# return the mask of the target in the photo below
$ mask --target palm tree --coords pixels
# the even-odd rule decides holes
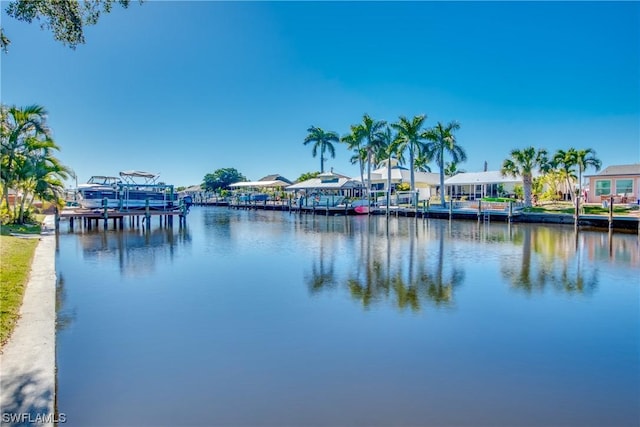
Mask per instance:
[[[454,176],[461,173],[465,173],[467,171],[463,169],[458,169],[457,164],[456,162],[447,162],[445,165],[445,176]]]
[[[414,166],[416,154],[419,154],[423,140],[423,136],[422,127],[426,119],[426,115],[419,115],[410,120],[403,116],[399,117],[399,122],[391,124],[391,127],[397,131],[397,136],[394,142],[394,151],[400,155],[408,149],[409,153],[410,173],[410,189],[413,195],[415,191],[415,185]]]
[[[367,114],[364,114],[362,122],[359,127],[359,131],[362,139],[365,143],[365,148],[367,151],[367,186],[368,198],[370,201],[371,179],[371,169],[372,159],[375,153],[377,153],[383,144],[381,132],[386,123],[385,121],[377,121],[373,119]]]
[[[523,181],[524,201],[526,207],[531,207],[531,191],[533,179],[533,172],[537,169],[543,171],[547,170],[548,166],[547,153],[546,149],[539,149],[537,150],[533,147],[528,147],[521,150],[517,149],[512,150],[510,154],[510,158],[504,160],[501,170],[501,175],[516,177],[521,176]]]
[[[320,150],[321,170],[322,174],[324,171],[324,164],[325,156],[324,158],[325,151],[328,151],[332,158],[335,158],[335,149],[332,143],[335,142],[340,142],[337,133],[330,131],[325,132],[324,130],[318,127],[312,126],[307,130],[309,133],[304,140],[304,145],[313,142],[313,147],[312,154],[314,158]]]
[[[30,209],[35,199],[51,202],[56,205],[60,205],[64,195],[64,185],[63,181],[69,178],[71,170],[60,162],[51,151],[60,149],[52,140],[42,141],[37,150],[34,150],[25,163],[25,171],[21,178],[21,182],[20,187],[23,193],[23,197],[17,218],[19,223],[24,223],[24,217],[25,209]]]
[[[14,106],[9,107],[2,105],[0,109],[0,178],[3,188],[3,196],[8,208],[9,204],[8,192],[10,188],[16,185],[19,178],[16,173],[18,164],[24,156],[28,155],[29,144],[42,139],[51,139],[50,131],[46,124],[47,111],[42,106],[34,105],[21,108]]]
[[[364,162],[366,159],[366,150],[362,149],[361,145],[362,139],[362,132],[360,132],[360,125],[351,125],[350,129],[350,133],[346,135],[341,138],[341,142],[346,143],[349,150],[356,152],[350,159],[351,164],[358,163],[360,173],[361,183],[364,183]]]
[[[601,161],[596,156],[596,152],[590,148],[579,150],[576,151],[576,163],[578,167],[579,172],[579,176],[578,180],[579,190],[580,194],[582,194],[582,172],[586,170],[590,166],[594,167],[595,171],[599,171],[602,165]]]
[[[444,125],[440,122],[435,126],[425,132],[424,136],[428,141],[425,147],[425,152],[427,157],[435,159],[436,163],[439,167],[440,171],[440,188],[441,204],[445,206],[445,192],[444,181],[446,165],[444,159],[445,151],[450,157],[455,164],[466,161],[466,154],[464,150],[461,146],[457,145],[457,141],[454,132],[460,129],[460,125],[456,120]]]
[[[386,157],[387,167],[387,183],[386,187],[387,191],[386,198],[386,212],[389,216],[389,208],[391,201],[391,160],[395,154],[395,148],[393,143],[396,137],[393,134],[391,128],[387,125],[380,135],[381,137],[381,145],[379,149],[378,157],[381,159]]]
[[[573,200],[573,195],[572,180],[577,179],[573,170],[577,163],[577,151],[573,148],[568,149],[570,150],[565,151],[561,149],[557,150],[551,162],[554,169],[561,173],[566,182],[569,195],[569,200]]]
[[[431,168],[428,165],[432,160],[424,150],[419,150],[419,152],[414,162],[414,166],[417,171],[424,172],[431,172]]]

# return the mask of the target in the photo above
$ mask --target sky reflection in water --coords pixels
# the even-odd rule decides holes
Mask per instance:
[[[574,233],[571,227],[423,220],[409,218],[301,216],[279,212],[237,211],[224,208],[193,208],[186,229],[152,229],[149,234],[136,230],[62,234],[59,239],[58,270],[59,280],[58,409],[67,414],[68,425],[298,425],[513,425],[629,425],[639,421],[639,256],[638,236],[589,232]]]

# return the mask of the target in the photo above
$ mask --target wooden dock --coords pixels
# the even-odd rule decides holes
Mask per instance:
[[[431,206],[427,203],[423,203],[417,207],[391,206],[388,211],[390,216],[402,217],[474,220],[485,222],[502,222],[566,224],[571,224],[579,227],[627,231],[640,234],[640,218],[636,216],[614,216],[611,209],[608,215],[534,213],[526,213],[508,203],[483,202],[473,204],[447,203],[447,207],[437,206]],[[254,209],[284,211],[299,213],[330,216],[337,215],[356,215],[354,208],[345,206],[335,207],[318,205],[310,206],[298,206],[290,200],[274,201],[230,202],[227,207],[235,209]],[[370,215],[387,215],[387,208],[384,206],[371,208]]]
[[[127,224],[130,228],[139,227],[150,228],[154,218],[158,218],[158,223],[160,227],[173,227],[174,223],[174,217],[178,216],[178,223],[180,227],[186,225],[186,218],[189,211],[186,207],[182,206],[175,209],[167,210],[146,209],[122,211],[114,209],[65,209],[55,215],[55,229],[59,232],[60,220],[68,220],[69,226],[69,231],[74,231],[76,225],[86,230],[98,229],[102,221],[102,229],[108,229],[110,220],[114,229],[123,229]]]
[[[351,215],[355,214],[354,208],[346,205],[340,206],[320,205],[322,204],[300,206],[292,202],[291,198],[286,200],[274,201],[261,201],[239,202],[234,201],[227,204],[228,208],[237,209],[256,210],[254,209],[267,210],[282,211],[309,214],[315,214],[328,216],[335,215]]]

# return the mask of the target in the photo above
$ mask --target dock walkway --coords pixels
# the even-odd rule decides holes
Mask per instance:
[[[173,209],[164,210],[156,209],[118,210],[116,209],[84,209],[80,208],[70,209],[65,209],[55,215],[55,229],[59,230],[60,220],[68,220],[69,224],[69,230],[73,231],[77,221],[85,229],[90,230],[95,227],[97,229],[101,220],[103,223],[103,228],[108,230],[109,220],[112,221],[114,229],[123,229],[127,219],[130,227],[142,227],[150,228],[153,217],[158,218],[159,226],[173,227],[174,217],[178,216],[179,226],[183,226],[186,222],[186,218],[189,211],[184,205]]]

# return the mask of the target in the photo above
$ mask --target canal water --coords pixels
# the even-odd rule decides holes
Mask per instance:
[[[58,242],[57,406],[71,426],[633,426],[640,421],[640,257],[638,235],[585,231],[575,234],[572,227],[357,216],[322,216],[193,207],[185,228],[65,233],[64,223]]]

